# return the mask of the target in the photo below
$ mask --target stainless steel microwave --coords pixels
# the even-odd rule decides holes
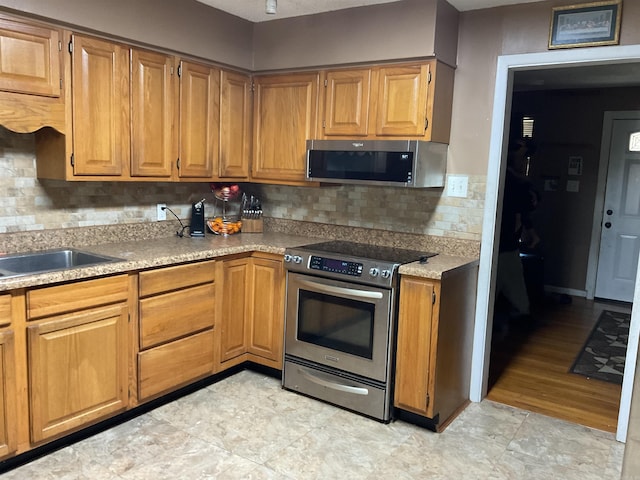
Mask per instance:
[[[434,187],[444,187],[445,180],[448,144],[415,140],[307,140],[307,180],[330,183],[380,185],[421,188]]]

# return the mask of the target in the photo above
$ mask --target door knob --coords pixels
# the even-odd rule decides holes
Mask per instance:
[[[612,225],[611,222],[607,222],[603,225],[608,229],[609,227],[610,229]]]

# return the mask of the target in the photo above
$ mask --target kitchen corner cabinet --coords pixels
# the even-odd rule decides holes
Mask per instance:
[[[284,319],[284,269],[281,256],[261,253],[256,253],[251,256],[232,259],[220,262],[219,285],[221,290],[219,339],[220,369],[225,369],[243,362],[247,360],[277,369],[282,369],[282,359]]]
[[[281,184],[293,183],[298,184],[305,182],[306,172],[306,139],[315,138],[316,132],[319,75],[315,72],[254,76],[254,126],[253,157],[251,179],[257,182],[273,182]]]
[[[214,351],[215,297],[214,280],[215,276],[214,261],[204,261],[193,263],[139,272],[139,352],[137,356],[138,400],[143,401],[178,388],[213,373],[214,369]]]
[[[477,275],[477,266],[469,266],[444,274],[441,281],[401,275],[397,336],[397,349],[394,402],[395,407],[423,418],[436,430],[441,431],[457,413],[468,402],[474,317],[474,310]]]
[[[207,180],[212,179],[218,163],[220,88],[220,73],[219,69],[206,65],[181,60],[179,72],[180,80],[179,161],[178,174],[181,179],[189,178]]]
[[[12,317],[11,294],[0,294],[0,345],[0,459],[16,452],[17,448],[17,406],[16,379],[14,346],[15,342],[13,329],[7,328],[11,323]]]
[[[33,444],[60,436],[125,410],[128,405],[128,275],[108,277],[28,290],[26,294],[27,314],[27,353],[29,377],[28,398],[31,426],[30,438]]]
[[[322,120],[322,134],[324,138],[357,137],[374,139],[397,138],[410,138],[448,143],[450,130],[453,87],[453,69],[437,60],[414,64],[374,66],[369,68],[330,70],[323,73],[324,81]]]
[[[117,180],[130,177],[130,117],[129,50],[125,45],[98,38],[64,32],[65,46],[68,50],[64,68],[66,106],[65,111],[66,130],[42,129],[36,132],[37,177],[64,180]]]

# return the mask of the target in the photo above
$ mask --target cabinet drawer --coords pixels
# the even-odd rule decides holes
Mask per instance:
[[[11,323],[11,294],[0,294],[0,327],[8,325]]]
[[[142,352],[138,354],[138,387],[140,399],[145,399],[163,392],[171,390],[188,383],[196,379],[213,373],[214,359],[214,340],[213,329]]]
[[[139,291],[140,297],[144,297],[205,283],[210,283],[214,281],[214,265],[215,261],[205,261],[201,262],[164,268],[141,272],[139,275]]]
[[[52,287],[46,287],[27,291],[27,313],[28,319],[32,319],[104,305],[126,300],[128,296],[128,275],[119,275],[110,277],[65,284]]]
[[[144,349],[214,326],[214,298],[215,294],[214,285],[211,283],[143,299],[140,300],[140,348]]]

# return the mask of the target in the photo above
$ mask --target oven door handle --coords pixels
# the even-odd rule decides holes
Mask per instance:
[[[302,367],[298,367],[299,373],[309,381],[328,388],[335,390],[358,395],[363,395],[365,396],[369,394],[369,390],[366,388],[347,385],[337,383],[323,379],[315,375],[306,369]]]
[[[360,290],[349,288],[326,285],[315,282],[303,280],[299,280],[300,284],[311,288],[315,291],[337,295],[348,295],[354,297],[372,299],[383,299],[383,292]]]

